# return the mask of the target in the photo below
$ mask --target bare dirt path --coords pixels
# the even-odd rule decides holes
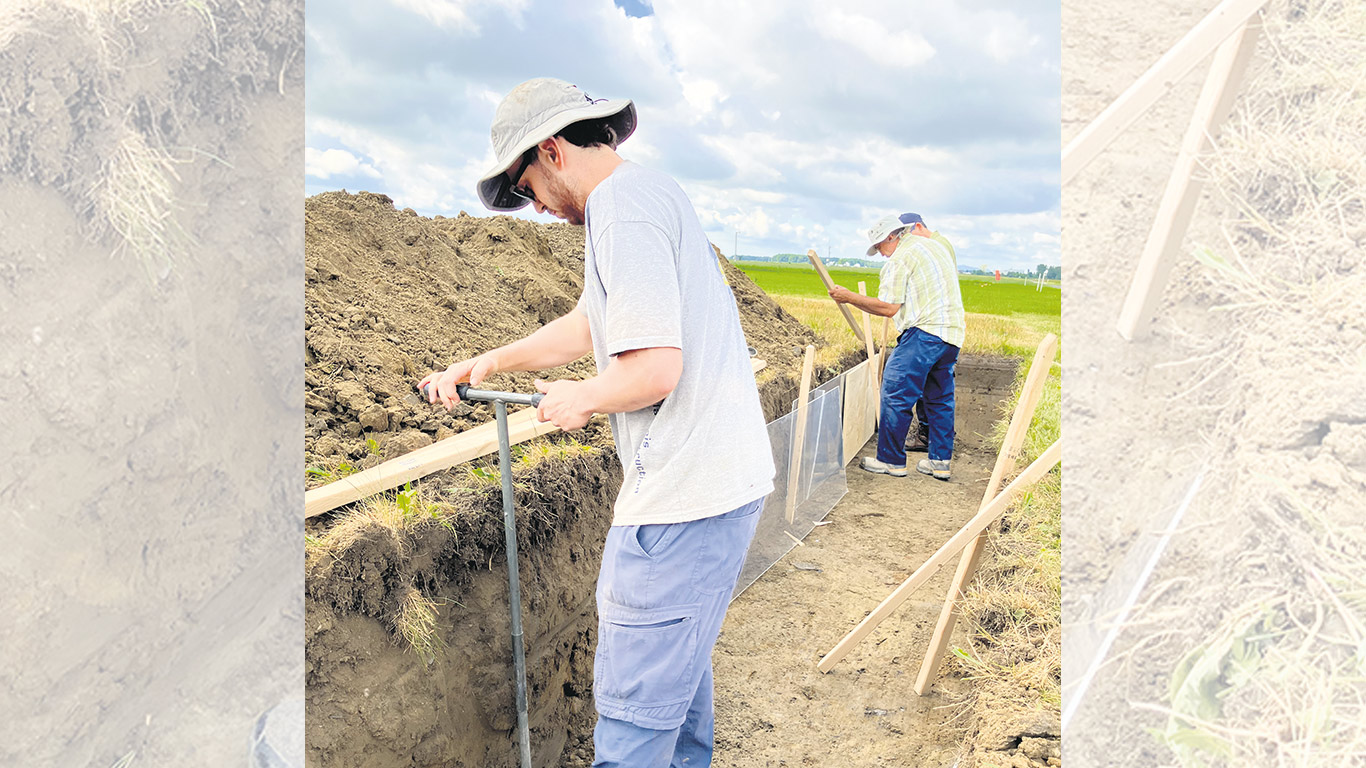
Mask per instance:
[[[944,568],[827,675],[818,671],[814,663],[924,561],[972,515],[988,480],[994,455],[971,447],[954,457],[954,478],[948,484],[916,473],[904,479],[872,475],[849,465],[849,492],[821,526],[735,601],[716,651],[718,763],[743,767],[791,765],[952,765],[956,749],[955,708],[943,705],[962,693],[963,680],[943,675],[929,696],[919,697],[913,692],[914,681],[953,571]],[[870,443],[859,455],[873,455],[876,446]]]

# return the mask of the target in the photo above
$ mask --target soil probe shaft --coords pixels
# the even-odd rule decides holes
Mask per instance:
[[[518,737],[521,768],[532,768],[529,735],[525,654],[522,624],[514,500],[511,467],[511,448],[508,425],[507,404],[512,403],[537,406],[544,396],[472,389],[466,384],[457,385],[457,395],[462,400],[490,402],[494,404],[498,433],[500,472],[502,489],[511,622],[511,637],[513,646]],[[422,394],[427,395],[425,386]]]

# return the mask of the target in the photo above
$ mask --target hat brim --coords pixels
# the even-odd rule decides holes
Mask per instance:
[[[603,99],[577,108],[556,113],[527,131],[521,139],[512,146],[512,150],[481,178],[477,185],[477,191],[482,203],[491,210],[503,212],[517,211],[529,204],[526,200],[510,193],[510,180],[506,174],[516,160],[529,149],[574,123],[586,120],[610,117],[619,144],[633,133],[637,124],[636,108],[630,99]]]
[[[866,252],[867,256],[879,255],[878,247],[880,243],[895,235],[899,234],[913,227],[907,225],[903,225],[894,228],[890,230],[881,238],[872,244]]]

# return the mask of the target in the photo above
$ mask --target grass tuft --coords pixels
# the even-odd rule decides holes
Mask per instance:
[[[400,603],[397,614],[394,618],[395,631],[420,658],[429,666],[434,662],[437,652],[443,647],[443,643],[437,631],[438,608],[437,603],[425,596],[416,588],[409,584]]]
[[[103,225],[113,229],[121,237],[117,252],[129,251],[140,262],[152,280],[163,279],[168,276],[177,258],[187,250],[192,240],[175,218],[174,184],[179,181],[172,158],[163,150],[151,146],[141,134],[128,128],[107,163],[103,177],[97,182],[91,194],[95,202],[97,229]]]

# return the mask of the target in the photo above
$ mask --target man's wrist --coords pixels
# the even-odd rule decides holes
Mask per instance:
[[[502,362],[497,350],[491,350],[479,356],[480,360],[489,365],[488,376],[502,371]]]

